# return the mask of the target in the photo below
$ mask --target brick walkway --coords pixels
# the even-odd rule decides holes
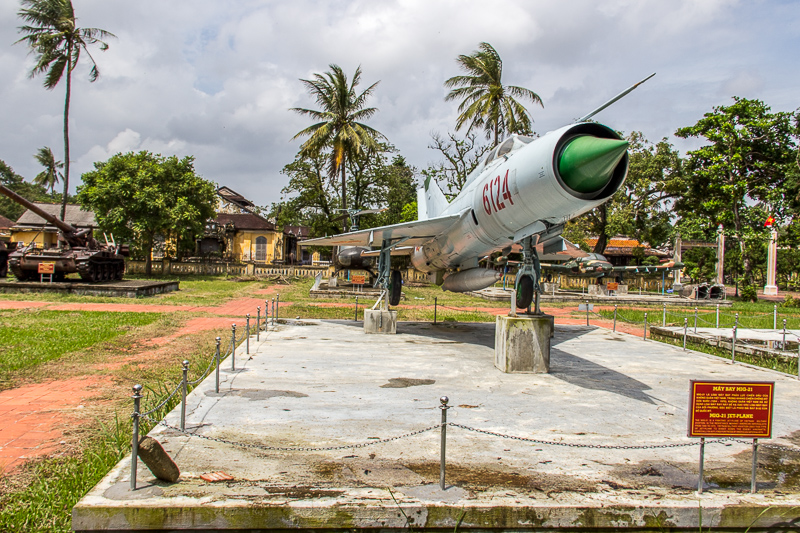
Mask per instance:
[[[79,423],[82,404],[100,393],[103,387],[110,384],[110,378],[80,378],[25,386],[0,392],[0,475],[11,473],[27,460],[58,452],[66,423]],[[14,301],[0,301],[0,309],[18,309],[41,308],[52,310],[71,310],[117,312],[150,312],[167,313],[180,311],[205,313],[212,316],[191,318],[181,329],[167,336],[151,338],[147,344],[153,349],[118,361],[101,364],[95,368],[112,371],[131,361],[168,356],[171,342],[183,336],[203,331],[229,327],[234,322],[240,327],[244,326],[244,317],[248,312],[255,321],[257,306],[261,306],[263,318],[265,302],[280,293],[281,285],[254,292],[262,297],[236,299],[217,307],[201,306],[179,306],[144,304],[65,303]],[[544,311],[555,316],[557,324],[585,324],[585,319],[571,317],[574,308],[543,308]],[[484,312],[495,315],[507,313],[507,307],[467,307],[456,308],[460,311]],[[642,328],[618,323],[617,331],[638,335],[642,335]],[[352,307],[352,303],[316,302],[311,304],[320,307]],[[592,317],[591,324],[611,328],[612,322]],[[419,307],[405,304],[398,308]],[[280,302],[287,305],[291,302]]]

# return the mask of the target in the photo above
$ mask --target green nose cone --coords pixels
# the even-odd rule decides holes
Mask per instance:
[[[559,172],[565,184],[578,193],[589,193],[598,192],[608,184],[612,177],[615,167],[624,156],[627,150],[628,142],[624,140],[601,138],[588,135],[582,135],[571,140],[563,150],[559,159],[558,166]]]

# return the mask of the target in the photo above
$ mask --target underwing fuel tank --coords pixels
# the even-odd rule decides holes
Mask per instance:
[[[452,274],[445,278],[441,289],[454,292],[465,292],[481,290],[494,284],[503,276],[498,271],[481,268],[474,268],[465,270]]]

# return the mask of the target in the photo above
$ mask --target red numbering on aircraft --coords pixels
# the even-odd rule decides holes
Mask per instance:
[[[499,175],[485,184],[483,190],[483,205],[487,215],[498,212],[508,206],[504,201],[505,199],[510,205],[514,204],[510,191],[508,181],[508,177],[509,171],[507,170],[503,178]]]

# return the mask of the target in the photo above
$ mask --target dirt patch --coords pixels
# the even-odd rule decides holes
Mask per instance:
[[[429,379],[401,378],[390,378],[388,383],[380,386],[382,388],[406,388],[416,386],[431,385],[435,384],[435,380]]]
[[[476,490],[481,490],[503,488],[526,489],[548,493],[555,492],[590,492],[596,490],[596,484],[569,476],[554,474],[523,472],[502,469],[496,466],[474,467],[468,467],[447,463],[447,483],[469,489]],[[439,481],[440,463],[416,463],[403,465],[421,476],[429,483],[435,483]]]

